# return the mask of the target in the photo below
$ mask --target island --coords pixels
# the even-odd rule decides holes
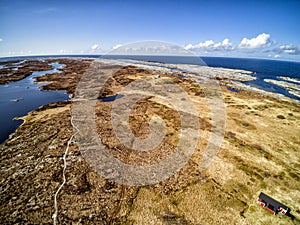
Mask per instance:
[[[135,62],[128,60],[99,60],[99,73],[103,70],[115,70],[100,91],[95,106],[96,128],[102,142],[113,156],[124,163],[136,166],[149,166],[157,163],[173,152],[179,142],[181,121],[179,114],[166,102],[154,96],[138,101],[131,109],[129,123],[134,136],[146,138],[149,133],[149,125],[153,116],[162,118],[166,126],[166,135],[159,146],[150,151],[132,153],[131,149],[121,144],[114,132],[111,120],[111,113],[115,98],[111,101],[100,101],[104,98],[118,95],[122,89],[138,79],[147,79],[152,82],[168,83],[172,82],[181,87],[188,95],[198,113],[196,117],[200,126],[200,134],[193,153],[185,165],[174,175],[153,185],[131,186],[107,179],[93,168],[84,158],[76,139],[70,139],[75,131],[71,123],[73,100],[79,83],[96,59],[76,58],[52,58],[22,62],[24,66],[12,73],[13,61],[0,72],[10,76],[1,75],[0,80],[1,84],[21,79],[33,70],[48,69],[49,64],[55,62],[66,65],[60,69],[61,73],[47,74],[37,78],[35,82],[48,82],[40,89],[47,90],[66,90],[72,98],[68,101],[52,103],[41,107],[20,118],[25,122],[0,146],[1,158],[1,196],[1,224],[51,224],[54,220],[59,224],[224,224],[298,224],[300,216],[300,144],[299,140],[300,128],[300,103],[292,99],[257,89],[248,87],[242,83],[254,79],[252,71],[205,67],[192,67],[188,65],[163,65],[159,63]],[[224,138],[218,152],[208,166],[202,170],[199,169],[213,128],[211,110],[208,106],[208,99],[215,97],[215,92],[204,89],[202,83],[211,81],[218,81],[226,113],[224,131]],[[257,196],[263,191],[289,207],[294,215],[293,219],[287,216],[273,216],[256,204]],[[189,109],[182,109],[186,114]]]

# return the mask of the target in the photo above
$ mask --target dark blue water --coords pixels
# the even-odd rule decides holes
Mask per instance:
[[[63,91],[42,91],[38,88],[43,84],[34,84],[34,77],[40,76],[45,74],[50,73],[58,72],[57,68],[61,68],[61,65],[56,63],[51,64],[54,68],[53,70],[37,72],[33,72],[32,75],[25,78],[19,81],[13,82],[6,85],[0,85],[0,143],[7,139],[9,135],[15,131],[23,121],[19,120],[13,120],[13,118],[26,115],[29,112],[36,109],[40,106],[48,104],[54,102],[63,101],[69,99],[69,96]]]
[[[130,56],[110,55],[106,55],[101,58],[124,59],[142,60],[144,61],[165,63],[182,64],[207,65],[213,67],[218,67],[234,69],[239,69],[251,71],[256,72],[252,75],[256,77],[256,80],[245,82],[245,84],[267,91],[281,94],[287,97],[295,99],[300,101],[300,98],[289,93],[287,89],[281,87],[271,83],[265,82],[264,79],[282,80],[277,76],[283,76],[293,78],[300,78],[300,62],[284,61],[274,60],[260,59],[238,58],[210,57],[179,56],[136,56],[134,55]]]
[[[267,91],[281,94],[287,97],[295,99],[300,101],[300,98],[289,93],[287,89],[281,87],[271,83],[265,82],[264,79],[282,80],[277,76],[283,76],[293,78],[300,78],[300,62],[284,61],[274,60],[260,59],[238,58],[210,57],[179,56],[134,56],[136,55],[128,56],[123,56],[117,55],[113,56],[109,55],[106,55],[101,58],[124,59],[128,59],[141,60],[151,62],[169,63],[176,64],[186,64],[203,65],[207,65],[213,67],[217,67],[235,69],[240,69],[256,72],[252,75],[256,77],[256,80],[245,82],[244,83],[253,87]]]
[[[255,72],[254,76],[256,77],[256,80],[244,83],[251,86],[256,87],[263,90],[282,94],[286,96],[300,101],[300,98],[290,94],[286,89],[270,83],[264,81],[264,79],[268,79],[279,80],[278,76],[283,76],[293,78],[300,78],[300,62],[282,61],[277,60],[255,59],[232,58],[210,57],[203,57],[202,59],[208,66],[247,70]]]
[[[226,88],[232,92],[234,92],[238,93],[239,91],[239,90],[231,88]]]
[[[213,57],[202,57],[202,60],[209,66],[216,67],[220,67],[236,69],[243,69],[253,71],[259,73],[271,74],[276,75],[282,75],[284,74],[291,77],[300,77],[300,62],[286,61],[273,60],[261,59],[257,59],[235,58]]]
[[[111,102],[116,100],[117,99],[124,97],[125,96],[121,94],[116,94],[116,95],[100,98],[97,99],[100,100],[104,102]]]

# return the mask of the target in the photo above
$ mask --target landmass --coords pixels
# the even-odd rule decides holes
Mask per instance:
[[[291,81],[296,83],[294,83],[284,81],[269,79],[264,79],[265,82],[267,82],[275,84],[279,86],[287,89],[289,93],[300,98],[300,85],[295,82],[297,82],[297,79],[286,79],[285,77],[285,80]]]
[[[5,84],[11,82],[20,80],[32,74],[33,71],[43,71],[52,69],[52,66],[50,65],[48,60],[21,60],[23,61],[18,60],[14,60],[14,61],[5,62],[0,62],[0,66],[1,65],[4,67],[0,68],[0,84]]]
[[[84,159],[75,140],[70,143],[66,160],[66,182],[57,196],[58,211],[57,224],[238,224],[299,224],[300,212],[300,155],[299,151],[300,117],[300,103],[294,100],[254,89],[244,88],[243,79],[254,79],[249,71],[235,71],[213,68],[204,68],[202,77],[196,75],[202,71],[183,72],[171,70],[159,66],[139,65],[127,62],[110,78],[99,94],[99,98],[117,95],[122,88],[135,80],[144,77],[162,82],[174,82],[182,87],[189,95],[198,111],[201,134],[194,153],[186,165],[175,175],[155,185],[138,187],[122,185],[106,179],[94,170]],[[45,105],[21,118],[25,122],[0,146],[1,156],[1,187],[0,191],[1,211],[1,224],[53,224],[54,204],[54,196],[63,181],[63,159],[68,142],[74,131],[71,121],[72,100]],[[97,101],[95,112],[97,131],[102,141],[116,158],[133,165],[146,165],[156,163],[174,150],[178,141],[180,122],[178,114],[166,103],[154,97],[140,101],[131,111],[130,126],[136,136],[146,137],[149,132],[148,125],[152,116],[157,115],[163,118],[167,126],[167,135],[160,147],[153,150],[154,156],[146,153],[132,155],[129,149],[120,144],[112,130],[111,117],[112,102]],[[209,167],[203,171],[198,170],[212,128],[210,108],[206,105],[208,96],[198,82],[208,79],[214,79],[220,81],[226,108],[226,127],[224,140],[218,153]],[[37,82],[48,82],[42,88],[46,90],[65,90],[74,97],[77,84],[92,62],[92,59],[65,59],[46,60],[48,64],[55,61],[65,65],[59,74],[45,75],[37,78]],[[256,199],[261,191],[275,198],[291,208],[294,218],[271,215],[256,204]],[[114,62],[102,60],[102,66],[107,69]],[[232,92],[227,88],[234,88],[240,92]],[[203,76],[209,72],[215,76]]]
[[[295,83],[300,83],[300,79],[298,78],[292,78],[283,76],[279,76],[277,77],[283,80],[291,81]]]

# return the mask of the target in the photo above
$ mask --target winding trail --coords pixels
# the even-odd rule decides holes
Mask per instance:
[[[56,225],[57,223],[58,210],[57,201],[57,197],[60,191],[66,182],[66,175],[65,175],[67,164],[67,160],[66,158],[68,154],[69,147],[71,143],[74,136],[78,134],[79,130],[74,124],[73,121],[73,116],[71,116],[71,123],[72,127],[76,129],[76,131],[70,138],[67,143],[67,146],[64,154],[63,157],[64,164],[63,169],[63,181],[62,183],[57,190],[54,196],[54,208],[55,210],[53,216],[52,214],[53,224]]]

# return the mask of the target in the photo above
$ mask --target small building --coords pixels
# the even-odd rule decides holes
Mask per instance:
[[[261,192],[257,200],[257,202],[260,206],[264,207],[267,211],[274,215],[279,214],[284,215],[291,210],[290,209],[290,208],[267,195],[262,192]]]

